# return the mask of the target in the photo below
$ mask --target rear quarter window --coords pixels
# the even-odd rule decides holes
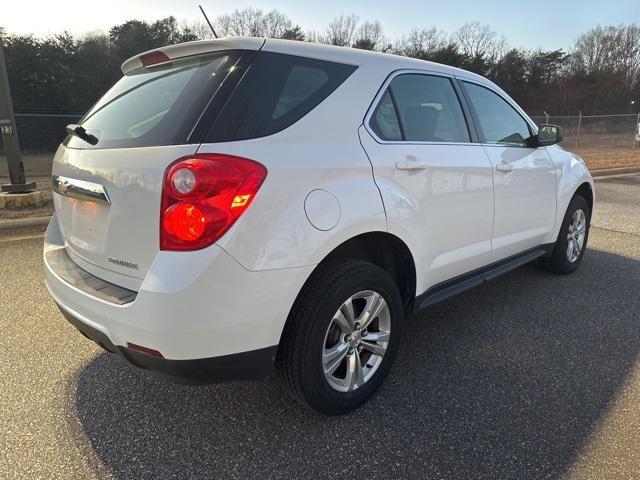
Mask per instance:
[[[333,62],[268,52],[260,52],[218,116],[205,141],[209,143],[241,140],[262,137],[276,133],[288,127],[303,117],[324,100],[350,76],[357,67]]]

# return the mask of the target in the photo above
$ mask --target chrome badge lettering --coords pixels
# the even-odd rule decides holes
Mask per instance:
[[[138,269],[138,265],[135,263],[130,262],[123,260],[111,257],[108,257],[108,261],[117,265],[133,269]]]

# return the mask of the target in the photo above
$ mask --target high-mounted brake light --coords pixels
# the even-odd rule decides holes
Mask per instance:
[[[165,174],[161,208],[160,245],[161,250],[195,250],[207,247],[220,238],[247,209],[268,174],[266,168],[258,162],[235,156],[219,154],[199,154],[180,159],[170,165]]]
[[[144,67],[146,67],[161,63],[171,59],[164,53],[160,51],[156,51],[144,55],[140,57]]]

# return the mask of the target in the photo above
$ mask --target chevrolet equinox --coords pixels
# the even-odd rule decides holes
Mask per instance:
[[[123,62],[122,77],[69,132],[55,156],[52,173],[55,213],[47,229],[44,248],[46,284],[63,314],[82,334],[135,365],[183,383],[265,378],[275,369],[295,400],[329,416],[349,412],[370,398],[388,374],[398,350],[404,319],[421,309],[534,260],[552,272],[567,274],[577,269],[585,252],[594,200],[594,183],[582,159],[560,148],[562,129],[552,125],[536,125],[506,93],[483,77],[456,68],[393,55],[293,41],[252,38],[231,38],[186,43],[144,53]]]

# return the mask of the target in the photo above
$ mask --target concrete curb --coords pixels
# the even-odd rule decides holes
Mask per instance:
[[[615,175],[640,173],[640,166],[632,166],[628,167],[621,167],[605,169],[590,171],[593,178],[603,177]]]
[[[41,217],[20,219],[4,220],[0,221],[0,232],[4,232],[11,231],[34,228],[39,227],[46,227],[52,217],[48,216],[46,217]]]

